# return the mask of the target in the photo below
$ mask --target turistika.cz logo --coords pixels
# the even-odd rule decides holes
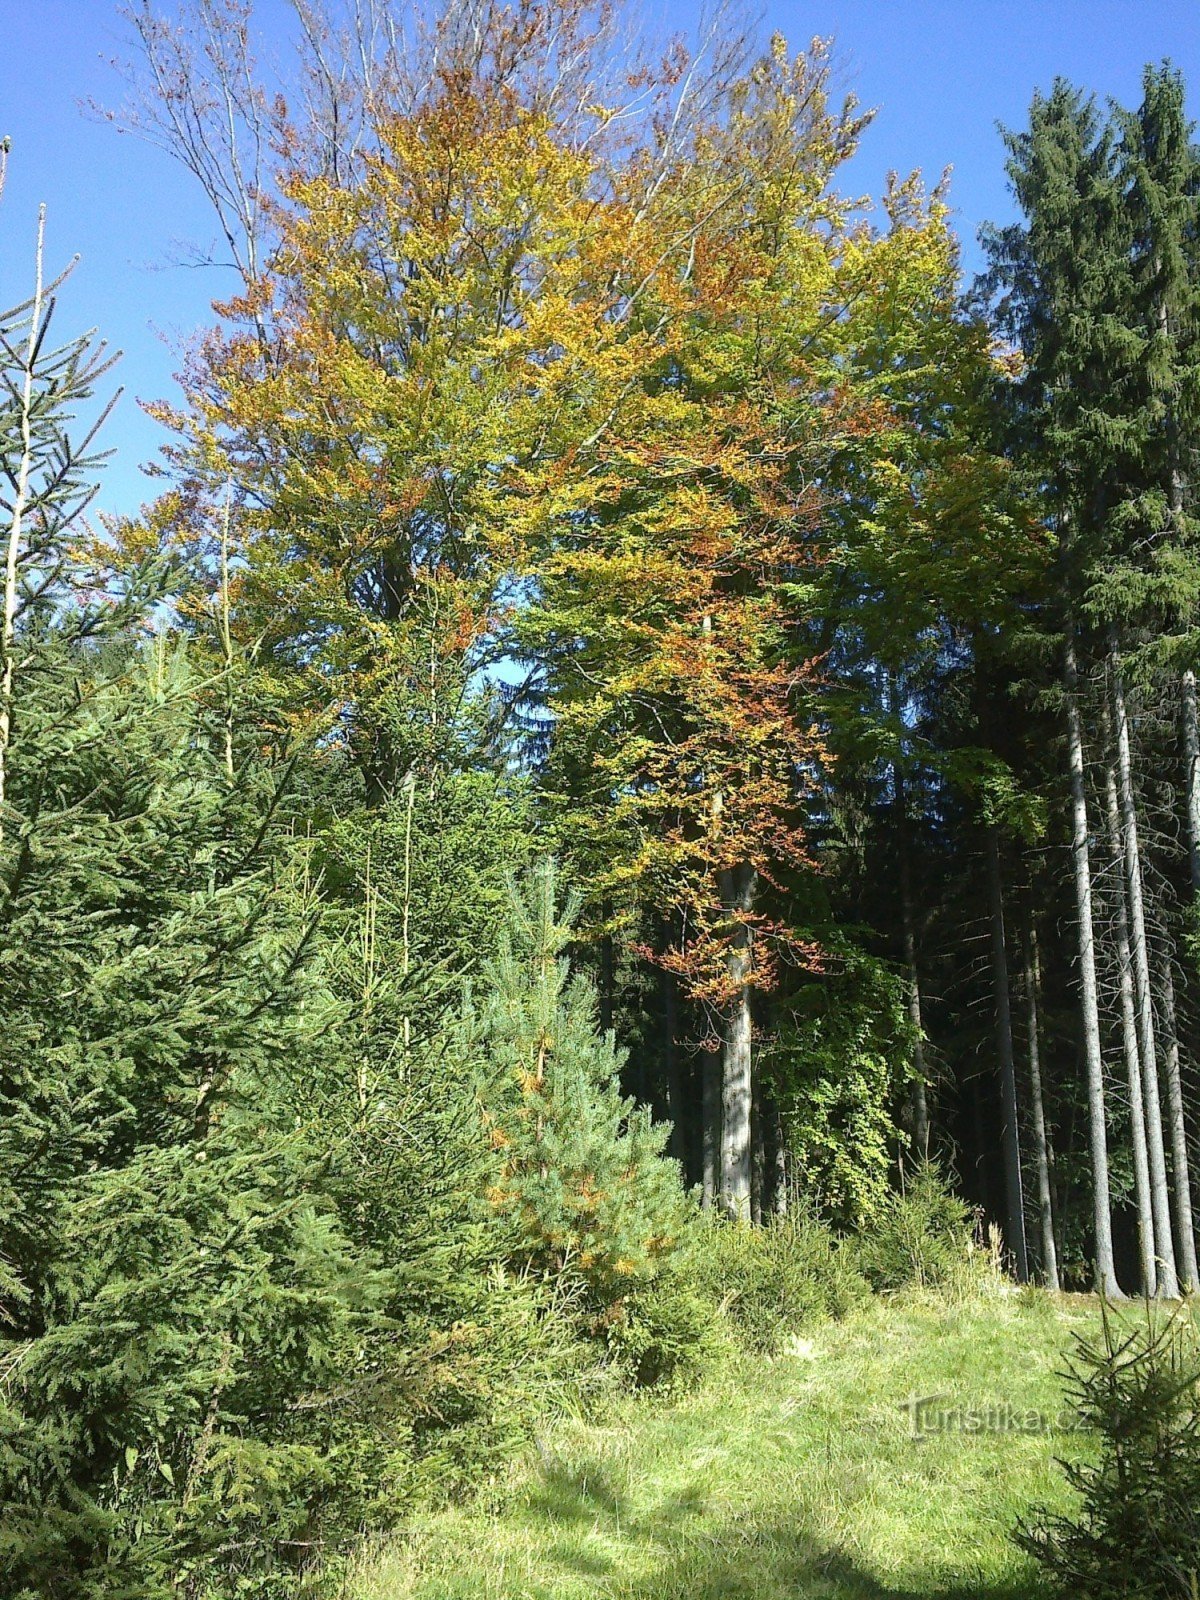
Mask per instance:
[[[1009,1434],[1043,1435],[1073,1432],[1080,1426],[1078,1417],[1071,1411],[1051,1413],[1036,1408],[1015,1406],[1009,1401],[987,1400],[977,1403],[956,1401],[948,1394],[920,1396],[913,1393],[899,1407],[908,1416],[912,1438],[949,1433],[968,1435]]]

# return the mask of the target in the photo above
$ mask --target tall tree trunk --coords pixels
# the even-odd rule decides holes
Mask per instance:
[[[1057,1248],[1054,1230],[1054,1209],[1052,1193],[1050,1143],[1046,1127],[1040,1057],[1039,1016],[1040,967],[1034,918],[1031,910],[1028,915],[1024,948],[1024,979],[1030,1077],[1031,1114],[1035,1146],[1042,1277],[1046,1287],[1056,1293],[1060,1287]]]
[[[757,876],[753,868],[744,865],[721,873],[723,902],[732,919],[726,961],[730,992],[723,1055],[720,1152],[720,1187],[722,1204],[731,1215],[741,1218],[750,1215],[752,1150],[751,1131],[752,1084],[752,933],[745,916],[752,908]]]
[[[687,1136],[685,1126],[684,1092],[678,1040],[678,993],[676,976],[661,966],[659,972],[662,1022],[662,1052],[669,1116],[671,1121],[670,1154],[687,1170]],[[663,925],[663,949],[669,946],[669,929]]]
[[[720,1170],[722,1102],[721,1060],[716,1050],[704,1050],[701,1068],[701,1106],[702,1118],[701,1135],[702,1157],[702,1203],[706,1208],[715,1205],[718,1199]]]
[[[750,1212],[752,1221],[757,1225],[762,1223],[766,1206],[766,1186],[767,1162],[763,1109],[760,1096],[753,1096],[751,1110],[752,1159],[751,1164],[751,1195]]]
[[[1161,958],[1168,1102],[1171,1127],[1175,1209],[1184,1287],[1193,1293],[1200,1287],[1191,1196],[1189,1160],[1174,989],[1173,958],[1169,943]],[[1185,768],[1185,796],[1190,874],[1194,903],[1200,900],[1200,742],[1195,671],[1189,668],[1181,674]],[[1164,425],[1169,448],[1168,502],[1175,539],[1184,540],[1185,483],[1179,417],[1174,405],[1169,403]],[[1159,325],[1164,337],[1169,333],[1170,317],[1165,297],[1159,299]]]
[[[784,1120],[777,1103],[773,1103],[774,1131],[774,1159],[775,1165],[773,1199],[773,1210],[778,1217],[788,1213],[790,1198],[790,1183],[789,1158]]]
[[[1194,897],[1200,897],[1200,722],[1197,711],[1197,693],[1195,672],[1189,668],[1182,675],[1183,736],[1185,767],[1185,797],[1191,883]]]
[[[1181,673],[1181,688],[1185,776],[1185,800],[1191,884],[1195,895],[1200,895],[1200,724],[1198,720],[1195,670],[1188,668]],[[1184,519],[1185,482],[1182,467],[1179,419],[1173,404],[1168,403],[1164,420],[1164,430],[1168,445],[1167,499],[1173,539],[1182,541],[1186,534]],[[1160,298],[1158,308],[1159,329],[1164,340],[1169,339],[1170,317],[1165,298]],[[1157,260],[1154,271],[1159,272]]]
[[[914,1040],[913,1125],[913,1154],[921,1162],[928,1160],[930,1137],[927,1091],[927,1074],[922,1023],[922,1003],[915,933],[915,914],[905,782],[897,763],[894,767],[894,794],[899,860],[904,958],[907,977],[908,1012]]]
[[[1172,956],[1169,946],[1164,946],[1159,960],[1166,1082],[1171,1133],[1173,1185],[1176,1228],[1179,1244],[1181,1278],[1185,1291],[1194,1292],[1200,1287],[1198,1271],[1190,1179],[1190,1165],[1181,1071]]]
[[[1068,623],[1064,662],[1064,680],[1067,722],[1069,775],[1072,813],[1072,858],[1076,903],[1083,1033],[1086,1059],[1090,1154],[1092,1168],[1096,1282],[1099,1290],[1113,1299],[1122,1295],[1116,1275],[1112,1241],[1110,1188],[1104,1094],[1104,1083],[1094,945],[1088,823],[1077,661],[1073,633]]]
[[[1118,791],[1121,813],[1140,1056],[1142,1068],[1156,1253],[1160,1264],[1158,1290],[1167,1298],[1178,1298],[1178,1280],[1172,1235],[1170,1199],[1161,1111],[1149,960],[1146,933],[1141,863],[1133,785],[1130,737],[1118,649],[1115,637],[1110,642],[1111,687],[1116,737]]]
[[[1154,1223],[1146,1132],[1145,1113],[1128,924],[1127,902],[1116,778],[1111,763],[1106,769],[1106,817],[1116,899],[1116,935],[1120,1008],[1124,1056],[1128,1078],[1134,1183],[1142,1290],[1148,1296],[1156,1294],[1157,1264],[1154,1241]]]
[[[1002,1132],[1004,1155],[1007,1243],[1013,1256],[1017,1280],[1026,1283],[1029,1277],[1020,1150],[1020,1124],[1013,1044],[1002,882],[998,830],[994,824],[987,827],[987,847],[992,961],[994,987],[996,1040],[1000,1071],[1004,1124]]]

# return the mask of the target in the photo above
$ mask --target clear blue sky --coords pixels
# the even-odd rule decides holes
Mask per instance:
[[[113,104],[121,89],[108,63],[122,48],[123,29],[114,0],[0,0],[0,132],[13,138],[8,186],[0,208],[0,304],[9,304],[27,291],[38,202],[47,202],[49,255],[56,265],[78,252],[82,259],[61,307],[64,328],[95,324],[124,355],[119,376],[127,391],[107,429],[106,441],[116,452],[100,503],[130,511],[152,491],[139,469],[161,444],[161,431],[139,409],[137,400],[171,396],[181,342],[206,321],[210,301],[230,287],[219,271],[175,264],[185,246],[211,242],[214,227],[190,180],[163,155],[84,116],[78,104],[89,97]],[[1195,0],[766,0],[765,24],[800,45],[816,34],[837,39],[846,84],[879,113],[852,172],[855,187],[877,193],[887,170],[921,168],[932,178],[953,166],[952,194],[969,268],[977,262],[973,241],[980,223],[1010,216],[996,122],[1022,126],[1032,91],[1060,74],[1103,95],[1135,102],[1143,63],[1169,55],[1187,76],[1192,115],[1200,115],[1200,9]],[[686,28],[692,9],[680,0],[647,0],[651,23]],[[263,25],[279,44],[286,0],[262,0]]]

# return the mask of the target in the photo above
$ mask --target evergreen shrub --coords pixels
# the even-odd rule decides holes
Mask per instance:
[[[869,1296],[869,1286],[854,1261],[853,1253],[827,1223],[803,1206],[759,1226],[713,1217],[707,1221],[701,1246],[697,1252],[699,1278],[711,1300],[723,1309],[740,1343],[769,1354],[780,1349],[786,1340],[814,1323],[844,1316]]]
[[[924,1288],[946,1293],[968,1292],[982,1281],[991,1263],[991,1257],[975,1245],[973,1211],[953,1191],[934,1162],[923,1163],[903,1189],[889,1193],[872,1222],[855,1240],[854,1253],[859,1268],[875,1290],[885,1292],[908,1288]]]
[[[1190,1306],[1170,1316],[1147,1304],[1144,1325],[1130,1332],[1106,1307],[1099,1338],[1080,1340],[1069,1378],[1069,1395],[1077,1416],[1099,1446],[1095,1459],[1062,1464],[1078,1499],[1076,1509],[1065,1515],[1043,1513],[1018,1529],[1018,1543],[1035,1557],[1057,1594],[1098,1600],[1193,1600],[1200,1588],[1200,1332]]]

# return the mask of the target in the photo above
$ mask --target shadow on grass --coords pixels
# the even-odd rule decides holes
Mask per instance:
[[[598,1517],[608,1516],[627,1533],[641,1531],[645,1520],[644,1512],[639,1517],[626,1497],[614,1484],[613,1475],[601,1462],[581,1467],[551,1460],[541,1463],[537,1481],[528,1494],[527,1504],[531,1513],[555,1524],[595,1525]],[[696,1486],[657,1504],[653,1521],[658,1531],[703,1513],[706,1502],[703,1492]]]
[[[599,1462],[577,1468],[546,1461],[526,1503],[530,1516],[545,1524],[545,1548],[566,1578],[594,1580],[598,1593],[618,1593],[622,1600],[1035,1600],[1037,1583],[1027,1570],[1006,1583],[947,1586],[932,1578],[928,1585],[896,1587],[883,1583],[844,1552],[823,1547],[803,1526],[753,1518],[719,1521],[705,1516],[705,1497],[698,1491],[686,1492],[638,1513]],[[632,1574],[606,1548],[606,1536],[618,1536],[631,1557]]]

